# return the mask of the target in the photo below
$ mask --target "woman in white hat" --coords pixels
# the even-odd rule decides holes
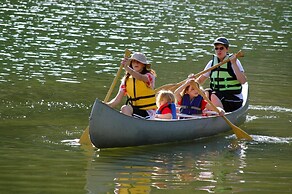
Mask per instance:
[[[155,80],[156,74],[154,70],[149,67],[151,66],[148,62],[146,56],[142,53],[136,52],[129,58],[124,58],[121,63],[125,69],[126,73],[122,80],[119,91],[114,99],[107,103],[109,106],[114,107],[118,105],[122,100],[124,96],[127,96],[127,100],[126,105],[121,106],[121,112],[127,115],[146,119],[151,118],[155,116],[156,106],[156,101],[154,88],[155,84]]]

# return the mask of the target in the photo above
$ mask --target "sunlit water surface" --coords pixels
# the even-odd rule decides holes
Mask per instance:
[[[1,132],[0,143],[0,193],[266,193],[292,193],[291,141],[292,118],[291,89],[291,28],[292,6],[290,0],[274,1],[229,1],[97,1],[16,1],[8,0],[0,3],[0,127]],[[104,98],[117,71],[125,48],[146,53],[158,75],[156,82],[157,86],[184,80],[189,73],[196,73],[202,70],[213,54],[212,42],[216,37],[222,35],[228,37],[231,43],[231,52],[244,51],[245,57],[240,59],[246,71],[250,87],[250,105],[246,122],[241,127],[255,139],[251,142],[237,141],[231,132],[214,137],[190,142],[132,148],[101,150],[78,145],[78,139],[87,125],[90,110],[95,98]]]

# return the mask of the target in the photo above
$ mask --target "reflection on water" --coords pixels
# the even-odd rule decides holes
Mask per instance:
[[[233,135],[226,139],[217,138],[202,140],[191,143],[184,143],[177,145],[173,144],[156,146],[146,146],[135,148],[100,150],[93,152],[93,159],[88,163],[87,172],[87,179],[86,190],[90,193],[104,193],[108,191],[113,191],[116,193],[151,193],[157,190],[170,190],[176,193],[181,193],[199,191],[207,191],[208,193],[227,192],[248,192],[251,188],[246,184],[247,178],[251,176],[260,182],[265,181],[255,174],[259,166],[254,166],[249,163],[250,158],[254,151],[263,145],[274,144],[279,145],[284,144],[288,145],[292,143],[292,138],[286,138],[262,136],[253,135],[254,141],[248,143],[235,140]],[[269,188],[269,192],[278,191],[277,186],[283,184],[274,182],[274,187]],[[282,188],[288,188],[290,183],[284,183]],[[255,146],[249,154],[247,151],[250,146]],[[283,175],[283,179],[290,178]],[[255,187],[262,188],[261,184]]]
[[[210,192],[229,190],[231,186],[225,186],[223,181],[230,180],[234,181],[233,186],[238,187],[243,177],[246,165],[245,159],[246,155],[245,151],[248,146],[243,142],[234,142],[230,144],[230,141],[225,140],[213,139],[213,141],[204,140],[193,143],[173,146],[173,151],[169,150],[169,146],[160,146],[149,148],[147,147],[122,149],[118,149],[109,151],[101,151],[95,152],[96,158],[89,163],[87,174],[87,188],[90,193],[95,193],[104,192],[112,189],[117,193],[149,193],[157,189],[167,189],[181,193],[193,190],[204,190]],[[106,180],[103,179],[106,175]]]

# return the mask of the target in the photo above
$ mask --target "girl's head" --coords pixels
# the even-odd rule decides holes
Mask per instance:
[[[151,69],[151,65],[147,60],[146,56],[142,53],[138,52],[136,52],[128,59],[130,60],[130,64],[129,66],[136,71],[142,74],[145,74],[149,72],[156,76],[155,70]]]
[[[146,71],[148,70],[146,69],[150,69],[151,65],[147,60],[146,56],[143,53],[137,52],[133,54],[130,59],[131,60],[131,64],[130,65],[134,70],[141,73],[141,72]]]
[[[215,38],[214,44],[213,42],[214,46],[215,52],[217,56],[219,59],[223,59],[226,55],[228,51],[229,47],[229,41],[224,37],[220,37],[216,39]]]
[[[159,91],[159,92],[156,98],[156,103],[158,107],[159,107],[164,104],[169,103],[175,103],[175,97],[172,91],[166,90],[163,90]]]
[[[142,63],[136,60],[131,60],[130,67],[136,71],[143,74],[145,73],[142,73],[147,71],[145,64]]]
[[[189,85],[183,90],[183,94],[188,94],[190,97],[191,98],[197,97],[199,95],[198,90],[194,88],[190,85]],[[198,88],[200,88],[199,84],[196,82]]]

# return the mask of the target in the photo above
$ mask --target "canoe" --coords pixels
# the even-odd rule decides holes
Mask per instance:
[[[162,120],[148,120],[136,118],[125,115],[101,102],[99,99],[96,99],[91,112],[89,122],[89,133],[92,144],[97,148],[106,148],[123,147],[165,143],[181,141],[188,141],[216,135],[220,133],[231,131],[231,128],[221,116],[201,116],[193,118],[184,119]],[[238,126],[245,121],[249,103],[248,102],[248,83],[243,84],[243,104],[241,108],[235,111],[226,114],[225,116],[234,124]]]

